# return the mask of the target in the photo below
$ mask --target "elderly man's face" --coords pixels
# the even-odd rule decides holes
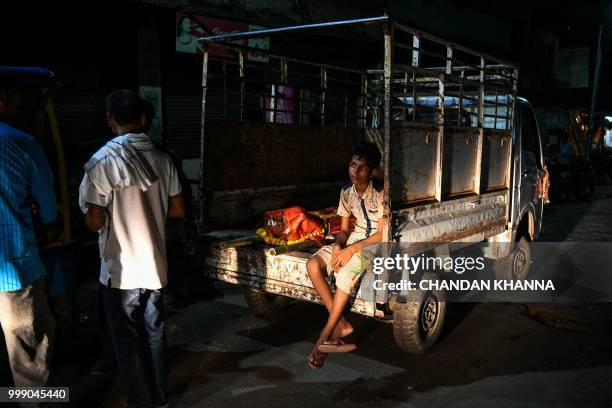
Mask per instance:
[[[22,103],[22,97],[20,92],[16,89],[10,89],[6,90],[0,90],[0,117],[4,118],[14,116],[17,112]]]

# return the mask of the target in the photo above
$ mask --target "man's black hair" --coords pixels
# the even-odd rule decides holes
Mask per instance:
[[[372,143],[368,142],[365,142],[354,145],[352,151],[352,156],[357,156],[358,158],[366,161],[371,169],[375,169],[379,167],[381,158],[381,155],[376,145]]]
[[[121,125],[127,125],[137,123],[141,116],[147,113],[147,110],[145,102],[136,92],[128,89],[122,89],[112,92],[106,99],[106,108],[108,113]]]

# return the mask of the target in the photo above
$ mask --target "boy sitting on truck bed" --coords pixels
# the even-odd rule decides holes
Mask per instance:
[[[307,263],[307,270],[314,287],[318,293],[329,313],[328,320],[308,358],[309,365],[313,368],[321,368],[328,352],[343,352],[350,351],[356,347],[345,343],[340,339],[349,335],[354,330],[342,314],[348,302],[350,293],[366,267],[366,263],[371,257],[365,246],[381,242],[382,238],[383,198],[382,185],[373,179],[379,168],[381,154],[373,143],[362,143],[354,146],[349,164],[349,174],[351,183],[342,188],[337,212],[341,219],[341,230],[334,244],[322,247]],[[325,276],[336,272],[336,292],[333,296]],[[354,232],[349,231],[349,219],[352,214],[356,219]]]

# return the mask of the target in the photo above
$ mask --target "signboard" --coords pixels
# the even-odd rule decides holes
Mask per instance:
[[[226,20],[195,15],[181,12],[177,12],[176,19],[176,52],[193,54],[202,53],[202,49],[197,40],[200,37],[259,30],[264,29],[264,27]],[[253,38],[245,40],[244,39],[233,41],[234,43],[260,49],[269,50],[269,37],[262,38]],[[233,53],[229,50],[212,46],[209,50],[209,55],[220,57],[231,57]],[[262,62],[268,62],[267,56],[259,54],[249,53],[248,60]]]
[[[562,89],[577,88],[587,88],[589,85],[589,47],[579,47],[575,48],[561,49],[557,52],[555,63],[555,72],[557,79],[557,86]]]

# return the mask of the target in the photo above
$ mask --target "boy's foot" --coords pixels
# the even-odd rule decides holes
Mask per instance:
[[[342,319],[338,324],[334,330],[332,334],[332,338],[343,338],[349,336],[353,331],[354,330],[352,325],[345,320],[347,319],[342,318]]]
[[[333,338],[328,341],[326,341],[322,344],[318,345],[317,348],[320,352],[327,353],[344,353],[352,351],[358,347],[354,344],[348,344],[342,340],[337,338]]]
[[[308,364],[311,368],[316,369],[320,369],[323,365],[327,356],[327,354],[322,352],[318,350],[318,346],[316,343],[313,349],[308,357]]]

